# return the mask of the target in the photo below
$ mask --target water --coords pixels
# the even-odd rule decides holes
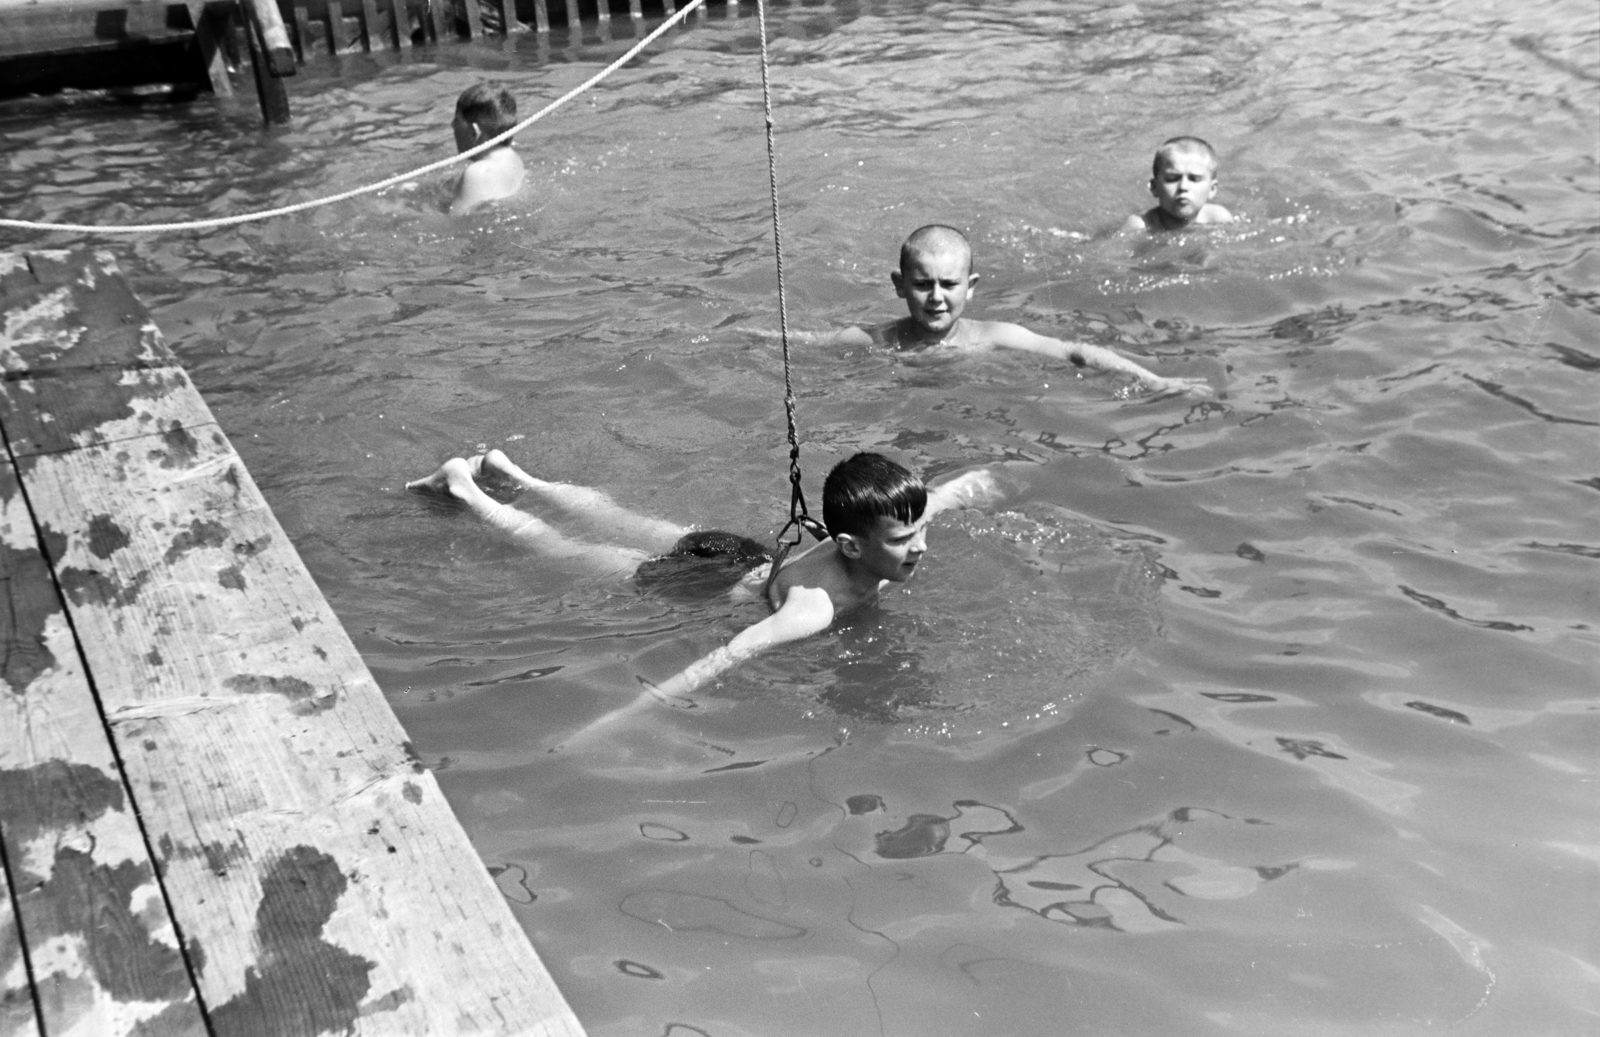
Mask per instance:
[[[1211,378],[1214,401],[1131,396],[1118,381],[1015,355],[949,360],[834,348],[799,349],[795,367],[809,488],[846,452],[882,448],[932,474],[996,463],[1008,500],[937,524],[926,569],[876,611],[733,673],[692,711],[654,714],[581,753],[546,749],[759,616],[759,609],[657,599],[541,561],[400,489],[451,455],[497,445],[538,474],[597,485],[641,511],[764,535],[783,520],[785,457],[776,322],[753,18],[707,20],[522,139],[535,193],[504,211],[454,225],[436,212],[440,183],[239,230],[120,243],[121,262],[218,414],[592,1035],[1585,1034],[1600,1024],[1596,509],[1599,24],[1590,4],[1354,3],[836,2],[772,11],[790,307],[796,324],[813,330],[897,315],[886,274],[904,233],[934,219],[970,228],[983,278],[971,313],[1116,346],[1164,373]],[[175,107],[36,106],[0,112],[0,204],[9,215],[70,220],[170,219],[273,205],[363,183],[447,153],[452,98],[480,76],[508,81],[527,109],[579,82],[629,43],[628,39],[517,40],[313,64],[292,86],[295,126],[262,134],[249,99]],[[1102,234],[1149,201],[1142,188],[1155,143],[1179,131],[1204,134],[1224,152],[1221,202],[1247,218],[1233,229],[1139,245]]]

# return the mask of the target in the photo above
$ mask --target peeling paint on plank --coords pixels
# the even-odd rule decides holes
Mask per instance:
[[[348,883],[334,857],[311,846],[298,845],[277,857],[268,867],[262,879],[262,897],[256,912],[255,942],[260,949],[256,964],[246,970],[244,992],[211,1010],[215,1030],[230,1037],[305,1037],[352,1032],[371,983],[368,974],[377,964],[322,939],[323,931]]]
[[[98,558],[103,560],[108,558],[117,551],[128,546],[131,542],[126,530],[116,523],[110,515],[101,514],[91,518],[88,524],[88,545],[90,552]]]
[[[108,811],[122,811],[126,805],[122,783],[97,767],[60,760],[50,760],[30,767],[0,769],[0,801],[6,808],[5,839],[8,847],[20,847],[46,832],[85,824]]]
[[[230,689],[243,694],[278,694],[291,701],[291,710],[297,715],[310,715],[331,709],[336,703],[337,693],[331,689],[320,691],[313,685],[299,678],[285,676],[279,677],[251,674],[244,674],[228,678],[223,684]]]
[[[170,565],[187,553],[198,548],[219,547],[225,544],[229,536],[229,528],[222,523],[214,520],[192,519],[187,528],[179,531],[172,539],[163,560]]]

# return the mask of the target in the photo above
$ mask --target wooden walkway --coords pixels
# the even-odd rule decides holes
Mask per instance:
[[[107,254],[0,253],[0,426],[6,450],[0,461],[0,1018],[0,1035],[111,1037],[518,1034],[578,1037],[583,1033],[353,647],[222,431]]]

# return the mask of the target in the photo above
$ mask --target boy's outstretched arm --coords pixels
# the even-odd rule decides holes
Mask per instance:
[[[660,704],[692,708],[693,704],[684,698],[695,689],[740,662],[770,647],[826,630],[834,618],[832,599],[820,588],[797,587],[790,589],[781,608],[772,615],[739,633],[726,645],[708,654],[659,686],[652,686],[640,679],[646,689],[631,703],[603,715],[562,741],[560,748],[571,749],[622,719]]]
[[[825,630],[834,620],[833,600],[820,588],[797,586],[789,590],[781,607],[770,616],[742,631],[725,646],[710,653],[657,687],[657,692],[666,696],[683,696],[735,665],[773,646],[800,639]]]
[[[1087,343],[1069,342],[1037,334],[1019,325],[1003,322],[989,324],[990,338],[994,345],[1027,351],[1069,361],[1074,364],[1131,376],[1147,388],[1157,391],[1182,391],[1201,396],[1210,396],[1213,391],[1206,379],[1190,378],[1171,378],[1160,376],[1107,348]]]
[[[873,334],[865,328],[851,326],[821,331],[814,331],[790,329],[788,333],[790,341],[794,344],[824,346],[834,345],[851,346],[868,346],[874,343]],[[759,339],[777,342],[781,340],[781,332],[773,329],[752,328],[745,331]]]

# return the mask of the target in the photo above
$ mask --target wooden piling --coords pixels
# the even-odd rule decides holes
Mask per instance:
[[[44,1033],[236,1037],[266,1033],[578,1035],[582,1032],[349,641],[215,420],[106,253],[0,253],[0,435],[6,447],[0,477],[0,840],[17,915],[0,921],[0,1015],[8,1033],[27,1033],[31,1009]],[[32,1005],[20,1009],[13,976],[26,946]]]
[[[408,0],[388,0],[394,32],[396,46],[402,50],[410,50],[413,45],[410,11]]]
[[[468,37],[474,39],[481,39],[485,35],[478,0],[456,0],[464,12],[465,20],[468,27]]]

